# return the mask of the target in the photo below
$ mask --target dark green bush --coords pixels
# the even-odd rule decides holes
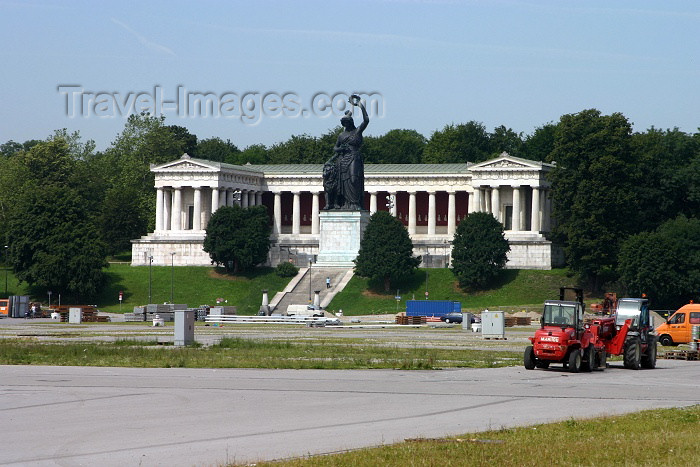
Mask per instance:
[[[298,272],[298,268],[293,264],[289,262],[282,262],[277,266],[276,270],[276,274],[281,277],[295,277]]]

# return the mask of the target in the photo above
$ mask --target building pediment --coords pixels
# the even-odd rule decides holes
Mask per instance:
[[[514,157],[505,152],[503,152],[496,158],[472,165],[470,168],[472,172],[483,170],[487,171],[492,170],[512,170],[516,171],[521,170],[547,170],[554,166],[550,164]]]
[[[217,163],[213,163],[199,159],[192,159],[188,154],[184,154],[180,159],[159,165],[152,166],[152,171],[157,172],[163,172],[200,171],[216,171],[220,169],[219,165]]]

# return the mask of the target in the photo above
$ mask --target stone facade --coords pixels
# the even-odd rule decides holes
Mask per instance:
[[[545,176],[553,165],[518,158],[502,153],[498,158],[476,164],[366,164],[365,169],[365,208],[370,214],[385,209],[404,223],[414,244],[414,254],[423,256],[423,267],[444,267],[449,261],[451,242],[458,224],[468,213],[478,211],[490,212],[504,225],[511,248],[507,267],[545,269],[561,265],[561,255],[545,236],[552,226],[549,186]],[[207,221],[219,207],[237,204],[243,207],[265,205],[270,215],[272,229],[269,265],[291,260],[301,266],[308,265],[309,259],[316,261],[322,239],[321,214],[325,205],[321,164],[259,165],[239,166],[191,158],[185,154],[181,159],[152,167],[155,177],[156,197],[156,230],[148,235],[132,241],[132,265],[148,265],[151,257],[154,265],[211,265],[210,259],[202,249]]]

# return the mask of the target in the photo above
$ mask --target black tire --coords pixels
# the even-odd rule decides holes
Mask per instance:
[[[625,343],[623,357],[624,367],[629,369],[638,370],[640,369],[641,361],[641,344],[639,338],[635,336],[627,339]]]
[[[659,343],[663,346],[673,346],[675,345],[672,339],[669,335],[663,335],[659,337]]]
[[[524,357],[524,366],[527,370],[531,370],[535,368],[536,362],[536,358],[535,358],[533,346],[529,346],[525,348]]]
[[[585,349],[584,354],[585,357],[582,366],[583,371],[589,372],[594,370],[596,365],[595,360],[595,350],[592,344]]]
[[[450,323],[450,320],[449,319],[445,319],[445,323],[448,324]]]
[[[550,364],[550,362],[548,361],[538,360],[536,363],[536,367],[541,369],[545,369],[549,368]]]
[[[572,373],[578,373],[581,368],[581,363],[582,361],[580,351],[577,349],[573,349],[569,355],[568,368]]]
[[[607,364],[607,353],[604,348],[601,353],[599,353],[597,357],[598,368],[602,371],[606,370]]]
[[[653,369],[656,367],[657,353],[657,345],[655,337],[650,337],[646,355],[643,356],[641,360],[641,366],[646,369]]]

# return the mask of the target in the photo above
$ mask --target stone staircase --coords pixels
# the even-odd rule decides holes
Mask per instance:
[[[277,295],[271,300],[270,304],[275,312],[285,312],[290,304],[301,305],[313,303],[314,293],[316,290],[320,291],[320,306],[325,309],[327,305],[338,292],[342,291],[345,286],[352,276],[353,272],[351,268],[332,268],[313,267],[300,269],[299,274],[289,283],[293,288]],[[331,281],[331,288],[327,288],[326,283],[327,276]]]

